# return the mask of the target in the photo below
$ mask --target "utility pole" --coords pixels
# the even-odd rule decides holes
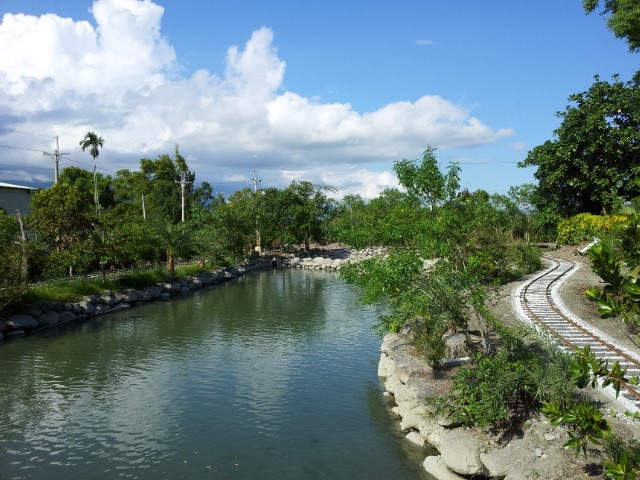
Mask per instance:
[[[181,194],[182,216],[182,222],[185,222],[185,188],[187,184],[191,184],[193,182],[187,182],[186,179],[186,172],[182,171],[180,172],[181,178],[180,182],[176,181],[177,184],[178,182],[181,186]]]
[[[59,140],[58,136],[55,136],[56,144],[56,148],[55,153],[43,152],[43,155],[50,156],[54,161],[54,184],[58,182],[58,164],[61,156],[65,155],[69,155],[69,153],[59,153]]]
[[[255,168],[253,171],[254,175],[253,179],[254,193],[258,192],[257,191],[257,185],[262,182],[261,181],[260,179],[257,179],[256,172]]]

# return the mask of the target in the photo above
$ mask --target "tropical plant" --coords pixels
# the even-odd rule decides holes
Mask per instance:
[[[635,214],[631,214],[618,230],[618,237],[611,242],[602,242],[589,249],[588,254],[592,261],[592,270],[606,282],[604,288],[593,288],[586,291],[586,296],[597,304],[601,318],[614,318],[618,317],[633,330],[637,333],[640,326],[640,218]]]
[[[100,206],[98,192],[96,173],[96,159],[99,154],[99,148],[103,148],[104,140],[95,133],[90,131],[85,136],[79,143],[82,150],[83,151],[89,147],[89,152],[93,159],[93,167],[94,189],[94,197],[96,209],[96,213],[100,213]]]

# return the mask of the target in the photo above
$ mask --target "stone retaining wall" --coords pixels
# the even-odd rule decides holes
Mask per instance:
[[[342,265],[358,262],[368,258],[377,257],[384,258],[387,254],[387,250],[383,247],[376,247],[360,250],[340,249],[326,250],[322,252],[310,252],[306,254],[289,255],[285,255],[281,257],[282,266],[286,267],[311,270],[322,270],[339,271]]]
[[[439,480],[488,479],[520,480],[537,478],[552,479],[563,478],[563,467],[567,455],[561,446],[569,438],[564,430],[552,427],[544,418],[528,422],[522,436],[501,444],[490,437],[453,424],[449,419],[436,416],[424,399],[444,394],[433,378],[431,367],[424,361],[414,356],[407,336],[392,333],[385,336],[382,344],[378,375],[385,378],[385,394],[392,395],[396,405],[393,410],[400,418],[400,427],[406,434],[406,439],[421,447],[432,446],[440,454],[427,456],[422,465],[428,473]]]
[[[272,264],[268,259],[262,258],[254,261],[247,261],[239,265],[227,268],[222,268],[214,271],[176,279],[172,282],[154,284],[142,289],[128,289],[118,292],[106,292],[101,295],[88,296],[77,302],[60,302],[44,301],[37,304],[26,306],[22,313],[14,314],[4,319],[0,319],[0,340],[21,337],[40,329],[77,319],[118,309],[127,308],[139,304],[158,299],[168,299],[177,294],[184,294],[203,287],[232,279],[254,270],[268,267]]]

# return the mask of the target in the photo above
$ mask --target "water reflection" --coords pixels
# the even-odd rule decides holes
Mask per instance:
[[[394,419],[383,413],[386,407],[375,376],[380,342],[369,329],[377,310],[356,303],[357,294],[331,274],[287,270],[263,272],[200,291],[191,296],[120,311],[0,346],[0,360],[5,372],[0,392],[0,477],[4,478],[151,478],[199,478],[215,474],[220,478],[418,478],[420,469],[398,436],[393,435]]]

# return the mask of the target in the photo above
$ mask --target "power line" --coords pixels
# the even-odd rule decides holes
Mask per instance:
[[[480,162],[466,161],[454,161],[453,163],[468,165],[477,165],[498,164],[516,164],[520,162],[518,161],[484,161]]]
[[[43,172],[33,171],[35,170],[19,169],[17,171],[13,168],[9,169],[10,168],[0,168],[0,171],[5,171],[14,173],[31,173],[36,174],[43,175]]]
[[[220,185],[229,184],[248,183],[253,183],[253,180],[251,179],[249,180],[240,180],[236,181],[218,182],[207,182],[211,185]]]
[[[5,145],[0,145],[0,147],[6,148],[19,150],[32,151],[40,153],[43,153],[42,150],[38,150],[26,148],[9,146]]]
[[[23,165],[3,164],[0,167],[0,169],[6,170],[13,169],[17,169],[21,171],[23,171],[22,169],[26,166],[24,165]],[[29,168],[34,169],[44,170],[48,170],[48,168],[35,166],[28,166]]]
[[[25,132],[17,130],[12,128],[4,127],[0,127],[0,130],[4,130],[12,132],[21,134],[47,138],[51,137],[49,135],[39,134],[29,132]]]

